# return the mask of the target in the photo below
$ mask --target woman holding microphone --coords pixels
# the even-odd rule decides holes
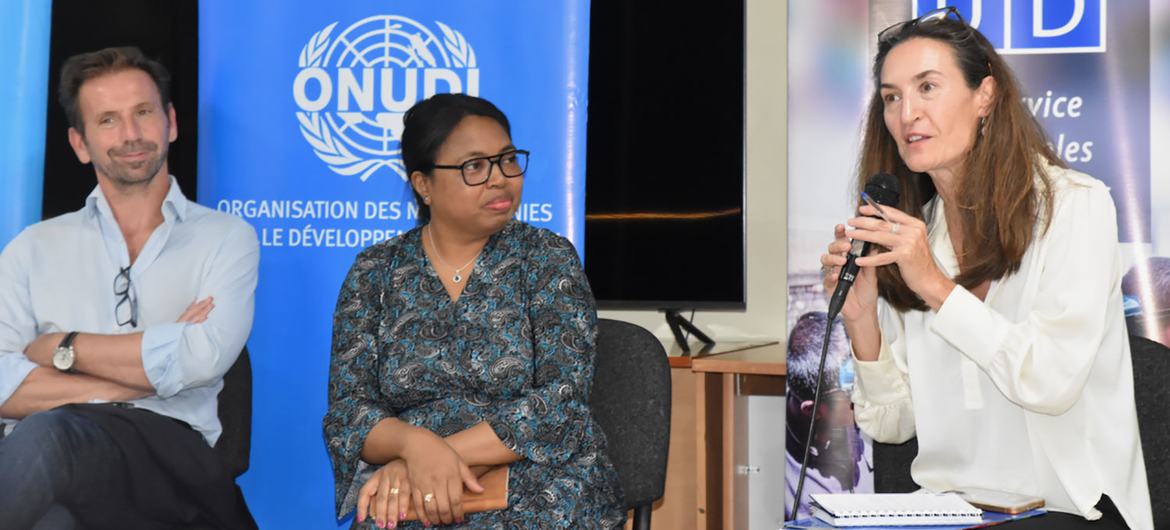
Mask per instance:
[[[826,291],[833,292],[853,238],[878,248],[855,262],[862,268],[840,312],[856,357],[855,416],[861,429],[878,441],[896,444],[918,436],[919,452],[910,470],[916,484],[933,491],[980,487],[1043,497],[1051,514],[1011,524],[1018,528],[1153,528],[1152,517],[1133,394],[1133,378],[1120,289],[1122,269],[1114,204],[1104,183],[1066,167],[1046,142],[1044,133],[1022,103],[1019,84],[993,46],[952,8],[943,8],[881,31],[859,171],[861,177],[887,171],[897,177],[902,191],[897,207],[861,206],[858,216],[835,228],[835,239],[821,259]]]

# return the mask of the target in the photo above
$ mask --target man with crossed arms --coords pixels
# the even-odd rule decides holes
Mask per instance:
[[[231,474],[211,449],[221,434],[216,398],[251,329],[259,250],[255,230],[241,219],[208,209],[185,198],[167,167],[168,147],[179,134],[166,70],[134,48],[110,48],[69,58],[62,69],[59,98],[69,122],[68,140],[82,163],[93,163],[98,183],[80,210],[35,224],[16,237],[0,255],[0,469],[0,528],[256,528]]]

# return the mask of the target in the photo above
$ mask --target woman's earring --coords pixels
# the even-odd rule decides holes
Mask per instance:
[[[980,136],[986,136],[986,123],[987,119],[985,115],[980,118],[980,131],[979,129]]]
[[[424,196],[423,199],[424,204],[429,205],[430,205],[431,202],[431,198],[428,196]]]

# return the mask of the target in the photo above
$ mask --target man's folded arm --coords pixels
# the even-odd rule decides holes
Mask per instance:
[[[120,386],[167,398],[185,389],[212,384],[221,378],[235,361],[247,338],[252,323],[259,250],[254,230],[248,225],[242,224],[224,239],[214,258],[214,263],[199,287],[198,299],[213,297],[214,307],[203,322],[171,322],[152,325],[141,332],[126,334],[79,333],[73,344],[76,353],[74,371],[115,382]],[[38,338],[28,356],[42,367],[51,368],[52,352],[65,333],[52,333]]]
[[[0,395],[0,418],[9,419],[22,419],[28,415],[71,403],[83,403],[93,401],[128,401],[148,396],[148,392],[128,387],[103,379],[82,374],[68,374],[33,364],[15,389],[6,395]],[[19,354],[4,353],[0,357]],[[6,366],[10,363],[0,362],[0,366]]]
[[[244,346],[252,327],[255,290],[258,278],[259,242],[254,229],[241,221],[224,237],[197,297],[214,297],[214,307],[204,322],[196,324],[179,322],[149,327],[142,335],[139,350],[145,376],[158,396],[167,398],[185,389],[212,384],[222,378],[235,362]]]

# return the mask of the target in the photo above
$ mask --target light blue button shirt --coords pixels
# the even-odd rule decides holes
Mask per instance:
[[[94,188],[82,209],[30,226],[10,242],[0,256],[0,403],[7,401],[36,365],[23,354],[26,345],[43,333],[75,331],[103,334],[143,332],[142,357],[146,375],[157,394],[132,402],[137,406],[189,423],[213,446],[222,431],[217,414],[217,398],[224,374],[236,360],[251,330],[260,246],[254,229],[243,220],[187,200],[173,177],[161,210],[165,221],[154,230],[131,268],[131,290],[137,301],[137,327],[117,325],[114,279],[121,269],[130,265],[128,248],[100,187]],[[206,321],[195,325],[175,321],[192,302],[213,295],[215,306]]]

